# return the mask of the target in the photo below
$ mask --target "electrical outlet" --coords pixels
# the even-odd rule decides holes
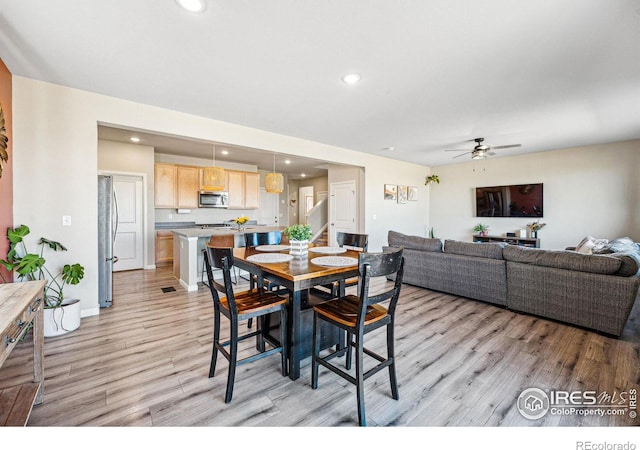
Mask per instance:
[[[71,226],[72,224],[72,220],[71,216],[64,215],[66,216],[62,216],[62,225],[65,226]]]

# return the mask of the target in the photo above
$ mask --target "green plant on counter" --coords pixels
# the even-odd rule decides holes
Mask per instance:
[[[309,240],[313,237],[311,226],[307,224],[295,224],[286,228],[283,232],[290,240],[296,240],[298,241]]]
[[[432,239],[436,238],[435,234],[434,227],[430,227],[429,230],[429,238],[433,238]]]
[[[38,241],[40,248],[40,253],[29,253],[23,239],[31,232],[25,224],[15,228],[7,228],[7,235],[10,245],[6,260],[0,260],[0,264],[10,272],[15,270],[20,280],[32,281],[37,280],[47,280],[44,291],[45,303],[45,308],[53,308],[61,306],[64,300],[64,288],[66,284],[76,285],[84,278],[84,267],[77,263],[64,265],[60,271],[52,271],[45,266],[44,249],[48,248],[54,251],[67,251],[67,248],[58,242],[43,238]],[[7,280],[3,278],[3,282],[7,282]]]

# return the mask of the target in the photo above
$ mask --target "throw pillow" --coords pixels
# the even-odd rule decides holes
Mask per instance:
[[[597,239],[591,236],[586,236],[578,245],[574,251],[585,254],[592,254],[600,250],[606,246],[609,240],[605,239]]]
[[[637,246],[631,238],[627,237],[621,237],[623,238],[618,238],[608,242],[608,243],[600,248],[594,248],[592,252],[596,254],[619,253],[631,253],[636,252]]]

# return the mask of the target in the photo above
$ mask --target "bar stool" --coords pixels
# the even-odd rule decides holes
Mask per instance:
[[[208,244],[213,247],[228,248],[233,248],[235,245],[235,238],[233,234],[224,234],[222,235],[211,235]],[[201,280],[203,285],[209,287],[208,281],[205,281],[206,271],[205,265],[204,256],[206,249],[203,249],[202,252],[203,257],[201,273]],[[233,283],[237,285],[237,272],[235,266],[232,269],[234,279]]]
[[[232,248],[218,248],[207,245],[205,249],[205,265],[214,308],[213,345],[209,374],[210,378],[214,376],[219,351],[229,362],[227,383],[225,397],[225,403],[231,403],[235,379],[236,367],[241,364],[248,363],[277,353],[281,354],[281,371],[283,376],[287,376],[287,325],[286,309],[287,299],[259,288],[235,293],[231,281],[230,268],[234,266]],[[263,333],[260,329],[239,336],[239,321],[255,318],[263,318],[269,314],[280,312],[280,343]],[[266,342],[270,345],[271,349],[253,354],[242,359],[238,359],[238,343],[254,336],[261,340],[263,349]],[[226,316],[230,323],[230,338],[224,342],[220,340],[221,315]],[[214,280],[212,268],[222,269],[223,275],[223,284]],[[221,298],[218,292],[226,295]]]
[[[399,248],[385,253],[363,253],[359,255],[359,272],[360,276],[359,295],[348,295],[313,307],[312,389],[317,389],[319,366],[322,365],[356,386],[359,424],[366,427],[364,395],[364,381],[384,368],[388,368],[393,400],[399,400],[399,394],[395,369],[394,330],[395,311],[400,292],[404,266],[403,249]],[[322,358],[320,354],[320,324],[322,320],[345,331],[347,335],[347,348],[338,348]],[[384,357],[364,347],[364,336],[368,333],[386,325],[386,338],[387,356]],[[385,277],[396,273],[395,281],[392,288],[373,295],[369,294],[370,282],[372,277]],[[355,349],[356,372],[355,377],[329,361],[333,358],[347,354],[347,371],[350,363],[352,349]],[[364,372],[363,364],[364,354],[378,361],[377,365]],[[385,301],[389,301],[387,308],[379,304]]]

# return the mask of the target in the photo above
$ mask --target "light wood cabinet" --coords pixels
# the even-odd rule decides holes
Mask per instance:
[[[177,208],[198,208],[199,171],[197,167],[177,166]]]
[[[259,174],[252,172],[226,171],[227,185],[227,190],[229,194],[229,209],[259,209]]]
[[[172,232],[168,231],[156,231],[155,254],[155,260],[156,264],[161,263],[167,263],[173,261],[173,254],[174,250],[173,245],[174,237]]]
[[[177,204],[177,166],[172,164],[155,163],[154,174],[154,182],[155,204],[155,208],[175,208]]]
[[[198,208],[199,171],[197,167],[185,166],[162,163],[155,163],[154,178],[155,208]]]

